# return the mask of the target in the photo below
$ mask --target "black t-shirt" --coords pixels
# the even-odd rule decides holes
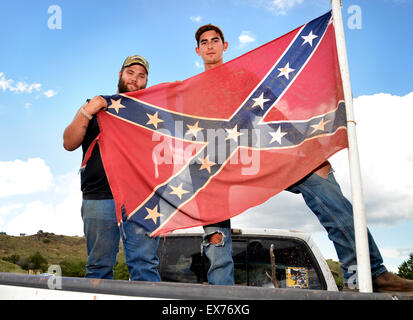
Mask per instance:
[[[96,143],[92,152],[91,156],[88,161],[85,168],[81,173],[81,190],[83,194],[83,199],[88,200],[93,200],[112,199],[113,197],[103,166],[98,143]],[[86,152],[91,144],[100,132],[96,116],[93,116],[92,120],[90,120],[85,137],[82,144],[83,155],[82,159],[84,159]]]

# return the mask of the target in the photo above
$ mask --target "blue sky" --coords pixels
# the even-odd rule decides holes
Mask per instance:
[[[222,27],[229,46],[224,58],[229,61],[296,28],[330,10],[330,0],[181,0],[175,1],[143,0],[101,1],[93,0],[17,0],[0,2],[0,29],[2,42],[0,59],[0,230],[9,234],[34,233],[40,230],[61,234],[82,235],[82,222],[80,218],[80,178],[77,173],[81,157],[81,151],[67,152],[62,148],[62,133],[86,98],[101,94],[115,94],[119,69],[126,56],[133,54],[144,55],[150,62],[149,86],[164,82],[186,79],[203,71],[202,61],[195,53],[194,31],[202,24],[213,23]],[[413,3],[408,0],[344,0],[342,13],[345,30],[356,117],[368,224],[382,252],[386,266],[393,270],[413,251],[413,153],[410,146],[413,135],[408,129],[413,103],[412,59]],[[234,219],[234,227],[270,227],[302,230],[311,233],[326,257],[336,259],[334,249],[314,216],[306,207],[300,196],[283,193],[266,203]],[[346,150],[332,158],[337,177],[346,195],[351,199]],[[61,9],[61,28],[49,28],[50,22],[56,11],[47,11],[54,5]]]

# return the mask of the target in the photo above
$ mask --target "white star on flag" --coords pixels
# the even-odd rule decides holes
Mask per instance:
[[[194,125],[190,126],[192,125],[188,125],[186,126],[190,129],[185,133],[185,135],[189,134],[193,134],[196,137],[198,133],[198,132],[203,130],[203,128],[199,127],[199,121],[197,121]]]
[[[317,131],[324,131],[325,129],[325,125],[330,122],[332,121],[330,120],[324,121],[324,119],[321,119],[319,123],[315,125],[311,125],[312,129],[313,127],[314,129],[311,134],[315,133]]]
[[[253,108],[258,105],[263,111],[264,107],[264,103],[270,101],[270,99],[264,99],[264,93],[262,93],[258,98],[254,98],[251,100],[254,100],[254,105],[251,107]]]
[[[272,137],[270,144],[276,141],[280,144],[281,144],[281,138],[287,134],[286,132],[281,132],[281,126],[279,126],[276,132],[270,132],[270,134]]]
[[[305,41],[301,44],[304,45],[305,43],[309,43],[311,47],[313,45],[312,43],[314,39],[318,37],[318,36],[313,34],[312,31],[311,31],[309,35],[306,36],[302,36],[302,37]]]
[[[293,72],[294,70],[295,72],[295,69],[291,69],[289,65],[289,61],[284,68],[278,68],[279,72],[280,70],[280,75],[279,73],[278,77],[285,76],[289,81],[289,73]]]
[[[243,135],[243,133],[239,132],[238,133],[237,124],[234,128],[230,129],[224,129],[227,131],[228,135],[225,140],[233,139],[236,142],[238,142],[238,137],[241,135]]]
[[[155,112],[154,116],[147,113],[147,117],[148,116],[150,120],[146,123],[147,125],[152,124],[157,130],[159,122],[164,122],[163,120],[159,118],[158,113],[159,112]]]
[[[210,174],[211,172],[211,166],[217,165],[216,164],[216,163],[209,160],[209,155],[207,155],[205,159],[199,158],[197,159],[201,162],[201,166],[199,170],[201,170],[206,169]]]
[[[147,207],[144,208],[146,209],[148,214],[144,219],[152,219],[155,225],[157,222],[157,218],[159,218],[164,215],[162,214],[158,211],[158,205],[157,205],[152,209],[150,209]]]
[[[121,102],[122,98],[121,98],[117,100],[111,99],[110,98],[111,102],[111,105],[107,108],[109,109],[114,108],[117,114],[119,113],[119,109],[123,108],[127,108],[121,104]]]
[[[190,192],[188,191],[183,189],[182,187],[182,183],[177,187],[175,187],[171,185],[170,187],[171,187],[173,191],[171,192],[169,193],[171,194],[176,195],[180,198],[178,199],[182,199],[182,195]]]

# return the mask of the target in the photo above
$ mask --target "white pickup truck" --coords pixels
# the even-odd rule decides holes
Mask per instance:
[[[279,288],[293,288],[338,291],[336,284],[328,266],[318,248],[309,235],[298,231],[267,229],[233,229],[232,233],[235,285],[262,287],[275,287],[267,274],[271,275],[272,269],[270,254],[270,245],[274,244],[274,250],[277,283]],[[160,273],[164,282],[207,283],[207,272],[209,268],[209,262],[205,255],[201,255],[200,248],[202,237],[201,230],[195,233],[191,230],[176,232],[161,239],[158,254],[160,261]]]
[[[232,231],[234,268],[236,286],[218,286],[208,285],[206,275],[209,265],[208,259],[201,252],[202,229],[191,229],[187,231],[174,232],[161,238],[158,251],[160,261],[159,270],[163,281],[159,283],[64,277],[57,275],[30,275],[6,273],[0,273],[0,299],[191,299],[236,300],[245,299],[256,300],[327,299],[352,300],[356,299],[377,300],[411,299],[411,296],[382,293],[339,292],[328,266],[318,248],[309,235],[302,232],[270,229],[237,229]],[[267,273],[272,276],[272,268],[275,264],[277,289]],[[275,263],[271,264],[270,249],[272,243]]]

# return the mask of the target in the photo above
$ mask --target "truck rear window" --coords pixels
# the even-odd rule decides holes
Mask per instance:
[[[242,285],[264,287],[274,287],[266,272],[271,275],[270,245],[274,243],[274,249],[277,281],[280,288],[323,289],[327,289],[318,265],[306,243],[299,239],[285,238],[277,236],[263,236],[233,235],[233,255],[235,284]],[[158,250],[158,254],[160,261],[159,270],[163,281],[195,283],[207,283],[207,273],[209,266],[209,262],[206,256],[201,254],[200,248],[202,237],[197,235],[171,235],[161,239]]]

